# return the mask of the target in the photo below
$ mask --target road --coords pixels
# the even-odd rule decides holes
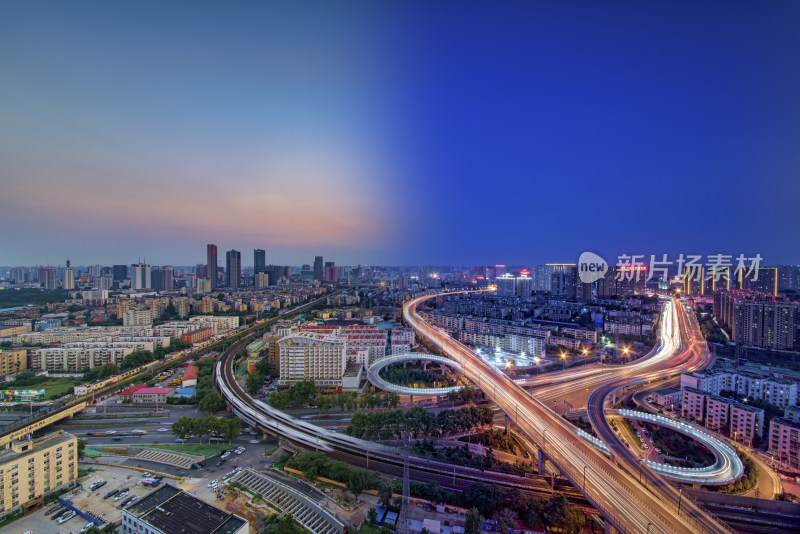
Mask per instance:
[[[425,322],[417,311],[418,305],[435,296],[427,295],[407,301],[403,311],[406,322],[462,365],[462,372],[473,380],[517,425],[528,438],[537,443],[560,469],[605,516],[608,521],[623,532],[677,532],[681,533],[722,532],[729,530],[722,523],[691,503],[683,503],[682,514],[671,498],[664,498],[666,491],[660,486],[643,487],[627,472],[577,436],[574,427],[557,415],[544,403],[534,398],[510,378],[481,358],[476,352],[452,338],[445,332]],[[658,369],[674,367],[674,357],[681,362],[695,361],[699,358],[693,348],[681,351],[681,328],[689,328],[677,310],[677,303],[671,299],[664,307],[660,349],[646,360],[647,367],[627,372],[638,377],[656,375]],[[609,441],[619,443],[613,436]],[[598,378],[601,383],[608,379]],[[658,477],[666,486],[671,487]]]

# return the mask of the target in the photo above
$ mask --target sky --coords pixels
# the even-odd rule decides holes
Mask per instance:
[[[620,253],[760,253],[767,263],[800,263],[797,230],[800,226],[800,38],[796,30],[800,7],[796,2],[347,2],[98,2],[22,2],[4,6],[0,31],[0,265],[130,263],[142,258],[155,265],[203,263],[206,243],[241,250],[247,266],[254,248],[266,249],[268,264],[310,264],[316,254],[341,264],[527,264],[575,260],[584,249],[612,257]]]

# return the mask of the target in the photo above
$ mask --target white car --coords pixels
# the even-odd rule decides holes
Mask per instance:
[[[156,431],[161,432],[166,432],[170,430],[167,428],[160,428]]]
[[[210,488],[216,484],[217,484],[218,480],[216,479],[215,479],[210,482],[208,482],[210,483],[206,486]]]
[[[249,443],[252,444],[259,444],[260,442],[259,440],[255,439],[251,440],[249,440]]]
[[[95,526],[93,522],[89,522],[79,531],[82,533],[83,533]]]
[[[77,514],[73,511],[71,510],[65,514],[58,519],[57,522],[58,524],[62,524],[72,519]]]

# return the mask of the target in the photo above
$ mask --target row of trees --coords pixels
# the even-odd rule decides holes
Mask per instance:
[[[316,388],[314,380],[304,380],[297,383],[288,389],[280,392],[277,391],[270,394],[268,401],[272,407],[282,410],[288,407],[292,402],[305,404],[316,395]]]
[[[394,393],[389,393],[385,395],[376,394],[369,392],[360,395],[354,392],[331,395],[319,395],[315,400],[315,407],[326,412],[337,406],[343,413],[345,410],[353,411],[359,408],[363,409],[388,408],[395,408],[399,405],[400,396]]]
[[[208,415],[197,418],[193,418],[185,416],[179,418],[172,424],[171,431],[178,438],[184,441],[188,438],[193,437],[198,437],[201,443],[204,436],[209,436],[209,442],[212,435],[218,436],[228,440],[229,443],[240,435],[241,421],[238,417],[227,419]]]
[[[376,438],[383,439],[400,437],[402,431],[410,432],[413,437],[438,436],[460,432],[464,432],[491,424],[493,417],[493,413],[491,409],[485,406],[472,406],[454,410],[443,410],[435,414],[420,407],[415,407],[408,411],[396,410],[366,413],[362,412],[356,412],[346,430],[347,434],[355,437]]]
[[[289,466],[295,469],[302,471],[305,478],[312,480],[317,476],[322,476],[346,484],[347,487],[356,498],[365,490],[378,488],[381,483],[380,473],[373,471],[368,471],[350,468],[346,462],[332,460],[323,452],[310,452],[296,457],[292,459]]]

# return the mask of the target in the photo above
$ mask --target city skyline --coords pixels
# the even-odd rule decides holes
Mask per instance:
[[[317,10],[242,3],[237,9],[192,3],[66,6],[48,2],[8,7],[0,54],[6,68],[0,76],[0,158],[4,163],[0,221],[6,229],[0,265],[60,264],[67,256],[81,263],[107,263],[146,255],[155,264],[192,264],[200,261],[197,251],[210,241],[238,251],[261,247],[280,264],[301,264],[320,252],[345,264],[466,264],[571,261],[575,251],[592,250],[606,257],[643,250],[761,255],[770,263],[800,263],[800,255],[783,230],[800,226],[800,184],[794,178],[800,163],[793,141],[800,132],[800,111],[795,103],[800,77],[793,60],[799,47],[793,28],[800,6],[776,4],[721,10],[711,1],[687,6],[629,6],[622,2],[600,8],[591,2],[509,7],[320,6]]]

